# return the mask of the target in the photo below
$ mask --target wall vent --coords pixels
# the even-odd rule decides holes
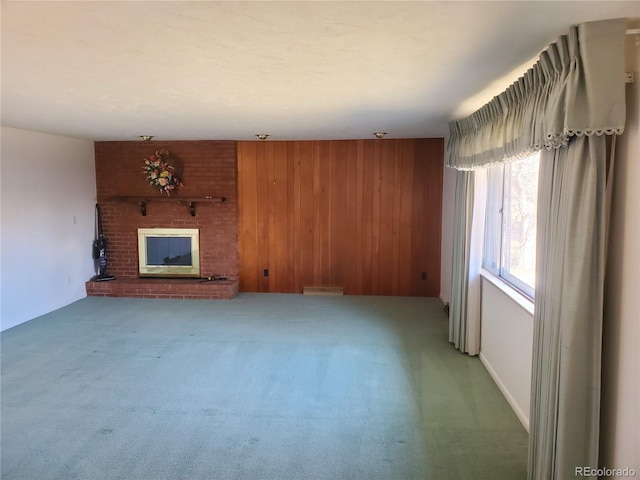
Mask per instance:
[[[303,288],[303,295],[309,295],[330,296],[339,296],[343,295],[343,287],[307,287],[309,286]]]

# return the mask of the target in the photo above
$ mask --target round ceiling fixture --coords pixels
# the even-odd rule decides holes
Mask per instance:
[[[144,141],[149,141],[155,136],[149,135],[140,135],[139,137]]]
[[[270,135],[268,134],[263,133],[259,134],[256,134],[256,138],[257,137],[261,140],[266,140]]]
[[[387,132],[374,132],[373,134],[376,138],[381,139],[386,135],[387,135]]]

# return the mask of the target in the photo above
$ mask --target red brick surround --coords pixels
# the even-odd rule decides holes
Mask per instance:
[[[110,282],[87,282],[87,294],[94,295],[175,298],[230,298],[237,293],[238,265],[237,184],[236,143],[232,141],[154,141],[150,142],[95,142],[97,200],[101,209],[105,237],[107,241],[108,272],[118,279]],[[217,275],[226,276],[230,282],[209,282],[201,283],[196,280],[182,280],[138,279],[137,229],[142,227],[195,228],[200,229],[200,263],[202,276]],[[142,170],[144,159],[160,148],[167,148],[182,164],[184,187],[171,197],[226,197],[225,203],[196,203],[196,216],[191,216],[188,207],[183,204],[147,202],[146,216],[142,215],[138,204],[114,200],[113,197],[141,196],[160,197],[159,192],[148,185]]]
[[[87,281],[87,294],[91,296],[120,297],[159,298],[182,299],[230,299],[237,295],[239,282],[237,280],[202,282],[194,279],[124,279],[120,278],[114,281],[97,282]]]

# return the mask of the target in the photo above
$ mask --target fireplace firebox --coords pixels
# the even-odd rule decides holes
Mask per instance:
[[[199,243],[199,229],[170,228],[138,228],[139,277],[177,277],[200,278]]]

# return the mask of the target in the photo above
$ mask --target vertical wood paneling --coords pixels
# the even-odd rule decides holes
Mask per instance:
[[[247,143],[237,146],[244,151],[238,153],[238,189],[239,203],[243,205],[243,212],[239,217],[239,250],[245,260],[239,264],[240,291],[258,291],[258,280],[256,267],[258,263],[257,252],[257,199],[256,176],[256,143]]]
[[[372,142],[373,149],[372,156],[373,165],[372,169],[371,196],[372,210],[371,233],[371,249],[370,258],[363,258],[365,265],[370,261],[370,278],[372,283],[370,289],[372,295],[381,294],[380,277],[379,279],[380,267],[380,220],[381,178],[381,146],[382,142]]]
[[[300,292],[304,286],[342,286],[346,294],[367,294],[437,296],[439,292],[443,146],[443,139],[265,142],[238,142],[240,285],[242,291]],[[269,268],[270,278],[262,276],[265,268]],[[426,280],[422,280],[422,272],[426,272]]]
[[[347,180],[346,176],[347,168],[348,146],[355,146],[354,142],[336,141],[331,144],[331,153],[330,157],[331,169],[330,222],[331,227],[330,248],[331,267],[330,272],[330,282],[343,286],[345,282],[345,274],[347,258],[346,251],[347,232],[346,227],[346,213],[349,200],[346,194]]]
[[[398,292],[411,292],[411,285],[413,281],[419,281],[420,277],[414,277],[414,273],[412,270],[412,259],[413,251],[412,247],[413,213],[413,188],[414,143],[404,142],[400,146],[400,160],[401,170],[399,184],[400,207],[399,218],[399,233],[398,237],[399,253],[398,263],[399,273],[396,285]]]
[[[357,208],[356,212],[357,236],[353,241],[358,247],[360,254],[354,256],[357,266],[357,282],[354,287],[357,292],[373,292],[374,279],[372,271],[374,252],[374,197],[374,181],[373,177],[374,169],[374,149],[375,143],[360,141],[361,148],[357,160]]]
[[[322,199],[321,190],[321,183],[327,179],[321,178],[320,146],[320,142],[313,142],[313,198],[313,216],[314,220],[313,225],[313,280],[311,285],[322,285],[321,270],[322,258],[321,239],[323,232],[321,220],[322,213],[321,208]]]
[[[392,275],[392,282],[390,288],[391,294],[398,295],[399,286],[398,284],[401,270],[400,259],[401,211],[402,187],[401,181],[402,175],[401,145],[404,142],[394,141],[393,164],[394,171],[393,176],[393,209],[392,242],[393,246]]]
[[[422,272],[427,273],[427,280],[433,272],[426,271],[426,260],[427,256],[426,251],[429,245],[425,245],[423,240],[426,236],[425,229],[428,224],[425,212],[429,209],[425,202],[424,192],[425,188],[424,184],[428,172],[426,162],[418,153],[414,158],[414,173],[412,181],[413,188],[412,217],[412,228],[411,232],[412,242],[412,260],[411,264],[412,270],[412,279],[421,278]],[[426,281],[417,282],[412,282],[411,294],[417,296],[425,295],[427,291],[426,286]],[[432,237],[430,243],[436,241]]]
[[[318,281],[317,285],[329,285],[334,281],[331,277],[331,231],[332,225],[330,216],[331,212],[331,146],[332,142],[316,142],[319,146],[319,154],[316,160],[319,165],[319,194],[317,198],[318,220],[316,227],[319,232],[319,270],[317,274]]]
[[[296,165],[294,154],[295,145],[291,141],[287,145],[287,198],[288,206],[287,217],[288,239],[288,267],[287,292],[291,292],[295,291],[297,282],[297,258],[298,246],[297,229],[299,229],[299,171]]]
[[[265,200],[267,216],[266,221],[266,248],[268,251],[268,256],[269,276],[266,280],[269,292],[277,292],[276,281],[278,274],[278,259],[276,253],[279,243],[278,233],[276,229],[275,218],[275,190],[274,186],[275,182],[274,151],[274,143],[266,144],[265,155],[265,162],[267,181],[264,187],[266,193]]]
[[[355,292],[363,292],[362,269],[363,271],[362,258],[366,253],[363,249],[363,239],[364,225],[367,220],[364,215],[364,142],[360,140],[356,142],[356,175],[355,179],[356,201],[356,210],[350,209],[352,213],[350,221],[355,224],[355,236],[350,237],[349,243],[352,247],[350,253],[352,257],[352,261],[355,265],[355,279],[349,283],[350,289],[345,291],[351,293],[351,289]]]
[[[267,149],[263,148],[256,148],[256,154],[255,158],[256,168],[256,197],[257,201],[256,242],[256,250],[257,262],[255,266],[257,281],[257,292],[266,292],[270,291],[269,277],[263,277],[263,269],[269,267],[269,256],[270,250],[269,243],[270,239],[269,228],[270,217],[269,212],[270,197],[268,187],[268,182],[269,178],[267,161],[268,161]],[[242,212],[238,214],[242,217]]]
[[[274,168],[272,185],[273,193],[273,223],[275,235],[274,241],[275,243],[274,253],[275,257],[275,263],[273,275],[273,281],[274,287],[270,291],[281,292],[288,292],[289,288],[288,284],[290,272],[289,259],[290,247],[289,240],[288,225],[291,218],[289,213],[288,196],[288,171],[287,144],[282,142],[271,143],[273,151],[273,164]]]
[[[300,149],[298,161],[300,173],[300,245],[298,253],[300,260],[298,267],[298,272],[299,282],[296,286],[296,291],[300,292],[303,286],[315,284],[314,274],[315,236],[315,223],[314,200],[315,195],[314,186],[314,169],[313,142],[299,142]]]
[[[426,208],[425,223],[423,226],[423,238],[429,237],[430,230],[434,225],[442,225],[442,188],[443,166],[442,160],[444,152],[443,148],[438,152],[428,146],[430,145],[423,140],[418,143],[423,156],[426,160],[427,173],[426,177],[427,181],[424,187],[425,195],[425,205],[439,205],[438,209],[430,208]],[[431,241],[426,244],[427,259],[426,264],[428,278],[426,288],[429,291],[440,290],[441,227],[439,228],[437,236],[431,237]]]
[[[350,148],[345,159],[346,164],[344,172],[346,185],[345,190],[345,199],[343,204],[345,219],[345,267],[344,294],[352,294],[361,290],[361,282],[359,286],[357,281],[361,280],[361,275],[358,274],[358,257],[353,254],[353,250],[358,249],[360,246],[356,244],[357,239],[361,238],[362,223],[361,219],[362,197],[362,186],[358,176],[358,166],[361,161],[362,155],[362,141],[348,143]]]
[[[393,243],[394,231],[393,227],[394,213],[394,186],[395,160],[394,156],[395,148],[395,141],[391,140],[386,142],[377,142],[381,146],[380,161],[380,169],[379,220],[378,237],[379,250],[377,256],[379,261],[378,268],[378,291],[374,293],[382,295],[392,295],[393,279]]]

